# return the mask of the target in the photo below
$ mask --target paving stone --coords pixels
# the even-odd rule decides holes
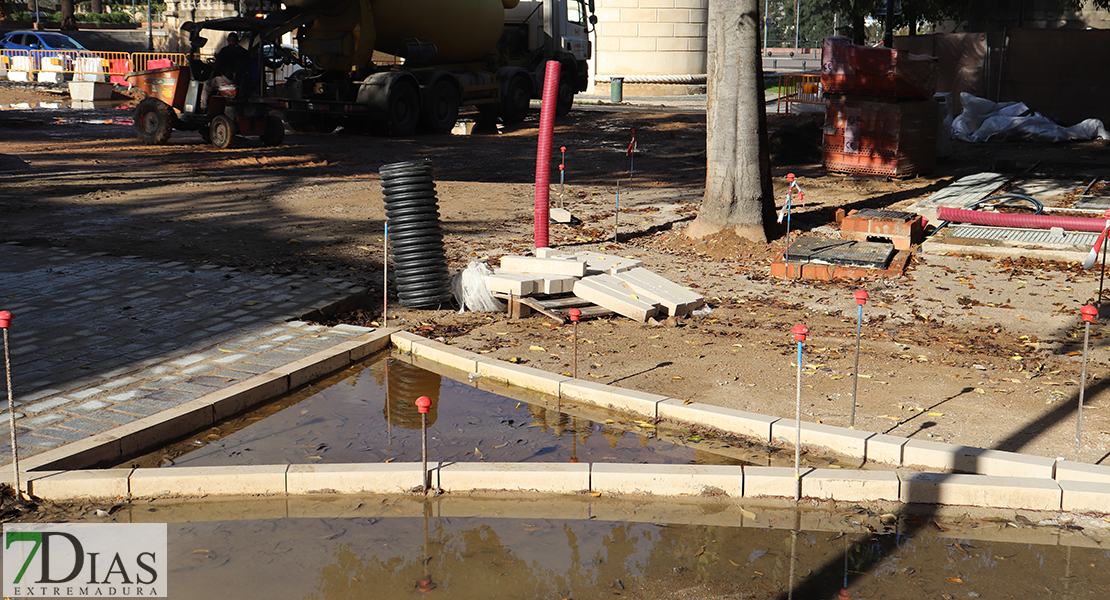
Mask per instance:
[[[61,439],[41,436],[34,434],[27,434],[19,437],[17,445],[20,447],[20,455],[24,454],[23,446],[27,446],[29,450],[36,449],[44,449],[56,447],[61,445],[66,442]]]
[[[151,416],[149,415],[157,414],[161,410],[153,408],[141,406],[136,403],[126,403],[113,406],[113,410],[129,414],[133,414],[140,417]]]
[[[140,389],[136,389],[106,396],[105,399],[110,402],[115,403],[128,401],[147,395],[146,391]]]
[[[29,417],[18,420],[18,426],[35,429],[49,425],[65,419],[63,415],[55,413],[47,413],[33,417]]]
[[[174,384],[183,380],[181,376],[174,375],[172,376],[165,376],[153,381],[143,383],[140,387],[144,389],[156,390],[171,386]]]
[[[70,419],[59,425],[69,428],[90,433],[98,433],[112,427],[111,423],[102,422],[80,417]]]
[[[209,371],[216,367],[212,365],[208,364],[197,364],[181,370],[180,372],[185,375],[195,375]]]
[[[249,363],[277,367],[283,366],[301,358],[301,355],[280,351],[271,351],[269,352],[255,356],[244,362]]]
[[[126,377],[102,383],[97,386],[105,390],[113,390],[138,382],[139,378],[133,377]]]
[[[214,391],[219,388],[213,386],[199,385],[187,382],[183,382],[175,385],[172,390],[166,390],[169,391],[179,391],[195,393],[199,396]]]
[[[85,415],[89,418],[117,424],[123,424],[131,422],[137,419],[137,416],[121,412],[117,412],[113,410],[103,410]]]
[[[169,402],[177,404],[199,398],[202,394],[196,392],[175,390],[162,390],[149,395],[143,400],[151,400],[161,402]]]
[[[82,415],[105,408],[112,405],[110,403],[94,399],[76,405],[69,408],[65,411],[73,414]]]
[[[20,407],[23,412],[35,414],[58,407],[73,401],[69,398],[64,396],[58,396],[50,399],[41,401],[31,404],[24,405]]]
[[[35,434],[45,436],[61,439],[67,442],[83,439],[89,435],[87,432],[71,430],[53,426],[37,429]]]

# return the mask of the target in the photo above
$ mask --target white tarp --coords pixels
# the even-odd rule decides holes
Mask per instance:
[[[952,121],[952,138],[968,142],[1003,141],[1032,141],[1055,142],[1070,140],[1110,139],[1110,135],[1099,119],[1088,119],[1070,127],[1064,127],[1031,109],[1022,102],[1007,102],[997,103],[965,92],[960,94],[964,111]]]

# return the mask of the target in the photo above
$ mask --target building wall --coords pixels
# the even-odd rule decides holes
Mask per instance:
[[[596,0],[598,22],[596,28],[595,63],[596,80],[606,80],[612,75],[630,76],[705,75],[707,63],[707,41],[708,0]]]

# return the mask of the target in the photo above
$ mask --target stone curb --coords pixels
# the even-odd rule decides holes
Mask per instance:
[[[378,464],[270,465],[125,469],[36,472],[28,479],[28,492],[50,499],[188,497],[211,496],[303,496],[349,494],[405,494],[421,489],[423,480],[420,463]],[[471,493],[480,491],[607,495],[627,498],[662,497],[792,498],[799,483],[792,468],[760,466],[537,463],[478,463],[435,464],[428,469],[433,488],[453,493]],[[807,468],[800,476],[801,494],[804,499],[850,502],[899,502],[904,505],[935,504],[1042,511],[1104,512],[1110,504],[1110,483],[1056,481],[1051,479],[900,471],[869,471]]]
[[[401,493],[423,485],[419,466],[400,464],[319,465],[236,467],[224,474],[223,467],[54,472],[44,472],[106,462],[214,422],[220,414],[229,414],[288,390],[292,381],[304,383],[392,344],[399,350],[469,374],[549,393],[574,402],[660,419],[669,419],[721,429],[767,442],[795,440],[794,421],[685,401],[569,378],[502,362],[402,331],[380,330],[145,419],[25,460],[30,477],[29,490],[44,497],[59,498],[180,495]],[[819,424],[802,423],[801,444],[888,467],[916,467],[924,471],[805,469],[799,481],[791,468],[747,466],[500,463],[451,463],[430,468],[432,485],[453,492],[496,490],[574,494],[586,492],[627,496],[725,496],[739,498],[792,498],[800,485],[803,498],[861,501],[889,500],[909,504],[942,504],[1044,511],[1107,512],[1110,505],[1110,468],[1014,453],[921,441]]]

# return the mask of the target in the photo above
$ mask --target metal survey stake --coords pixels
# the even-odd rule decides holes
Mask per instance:
[[[577,347],[578,349],[577,340],[578,336],[577,335],[578,323],[582,312],[577,308],[572,308],[567,312],[573,324],[573,345],[574,349],[573,354],[573,366],[572,375],[576,380],[577,376]]]
[[[792,194],[794,187],[795,176],[794,173],[788,173],[787,177],[789,184],[784,205],[778,216],[778,221],[781,225],[785,216],[785,223],[786,229],[784,255],[783,254],[784,268],[784,278],[789,278],[789,263],[790,227],[790,223],[792,203]]]
[[[18,496],[23,497],[20,485],[20,475],[18,463],[18,451],[16,437],[14,402],[12,384],[9,344],[9,335],[8,331],[13,318],[12,313],[8,311],[0,311],[0,327],[3,331],[5,371],[8,400],[9,429],[10,433],[13,462],[14,487]]]
[[[857,340],[855,356],[855,363],[853,373],[853,388],[852,403],[850,421],[850,428],[854,428],[859,375],[858,371],[859,367],[860,343],[862,324],[862,311],[870,294],[864,290],[859,290],[854,293],[855,300],[858,306],[857,321]]]
[[[386,221],[383,237],[383,303],[382,328],[387,327],[388,283],[388,221]]]
[[[427,415],[432,401],[426,396],[422,396],[417,399],[415,403],[421,416],[422,446],[423,482],[424,493],[427,494],[430,488],[430,476],[427,466]]]
[[[634,159],[637,146],[637,139],[636,130],[634,127],[631,131],[631,139],[627,152],[630,157],[630,183],[634,172]]]
[[[791,330],[797,345],[797,391],[796,414],[795,462],[794,462],[796,487],[795,494],[795,500],[799,501],[801,496],[800,467],[800,454],[801,442],[800,437],[801,425],[801,401],[803,345],[809,331],[808,327],[803,324],[797,324]]]
[[[559,168],[560,174],[560,185],[559,208],[565,208],[564,203],[565,175],[565,162],[566,146],[560,146],[561,160]]]
[[[619,187],[619,181],[618,179],[616,189],[616,200],[614,218],[614,243],[619,243],[618,234],[618,227],[619,205],[620,194]]]
[[[1082,319],[1085,323],[1085,331],[1083,351],[1082,367],[1078,405],[1076,435],[1076,446],[1074,460],[1080,462],[1081,436],[1084,398],[1085,394],[1090,326],[1098,313],[1098,309],[1094,306],[1090,305],[1086,305],[1081,308]]]
[[[1102,255],[1102,260],[1100,274],[1100,280],[1097,307],[1101,308],[1103,293],[1103,285],[1105,276],[1106,264],[1107,236],[1108,238],[1106,227],[1101,238],[1102,245],[1101,249]],[[1107,219],[1107,227],[1110,227],[1110,210],[1108,210],[1103,214]]]

